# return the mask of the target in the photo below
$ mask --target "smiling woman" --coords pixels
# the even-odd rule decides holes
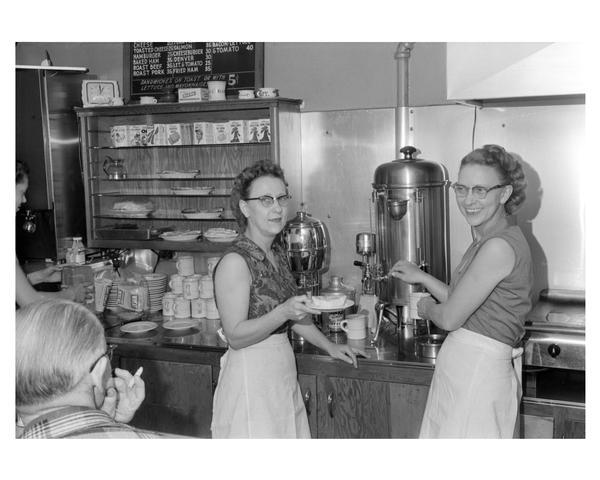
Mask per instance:
[[[455,271],[449,286],[420,270],[412,262],[400,261],[392,269],[392,275],[410,283],[421,283],[440,303],[428,297],[418,302],[419,316],[450,332],[439,352],[420,434],[421,438],[508,438],[513,436],[521,392],[520,377],[520,343],[523,337],[525,317],[530,310],[533,276],[530,249],[519,227],[510,224],[508,216],[516,211],[525,199],[526,184],[522,167],[513,156],[497,145],[485,145],[462,158],[457,184],[453,184],[458,207],[471,229],[473,240]]]
[[[283,172],[279,166],[267,161],[262,161],[242,171],[235,180],[231,196],[231,207],[236,216],[242,235],[226,252],[214,270],[215,297],[223,329],[229,348],[221,360],[221,368],[213,403],[212,433],[214,438],[310,438],[307,416],[298,383],[294,355],[287,335],[290,327],[315,345],[337,358],[356,366],[356,353],[365,353],[349,346],[332,344],[312,323],[311,314],[320,313],[306,305],[308,298],[304,295],[297,296],[295,280],[289,267],[284,248],[275,240],[283,229],[287,220],[289,195]]]

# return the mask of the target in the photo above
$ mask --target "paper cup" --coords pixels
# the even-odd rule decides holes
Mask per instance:
[[[422,298],[431,297],[431,295],[427,292],[413,292],[409,294],[410,308],[410,317],[414,319],[422,319],[418,314],[418,310],[417,305]]]

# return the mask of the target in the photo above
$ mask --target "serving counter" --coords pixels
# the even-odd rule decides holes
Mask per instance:
[[[357,368],[329,356],[323,351],[304,341],[291,341],[297,361],[298,376],[313,438],[417,438],[436,360],[419,356],[411,325],[402,329],[399,336],[394,325],[383,323],[377,344],[372,345],[366,340],[350,343],[366,351],[368,357],[359,357]],[[217,332],[220,325],[218,320],[199,319],[196,326],[185,330],[172,330],[163,327],[162,315],[151,318],[158,325],[152,330],[134,335],[121,332],[120,326],[104,319],[107,341],[116,345],[112,365],[134,372],[140,365],[144,367],[143,377],[146,387],[146,398],[131,423],[137,427],[210,439],[210,424],[212,416],[212,398],[218,379],[221,358],[227,347]],[[584,437],[585,404],[524,397],[521,408],[521,436]],[[346,343],[345,335],[329,335],[330,341]]]

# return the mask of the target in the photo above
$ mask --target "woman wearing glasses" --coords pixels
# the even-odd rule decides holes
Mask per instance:
[[[421,438],[511,438],[514,432],[520,398],[520,360],[512,360],[523,351],[517,348],[524,334],[525,317],[531,308],[531,293],[533,278],[530,249],[519,227],[510,222],[510,217],[525,200],[526,182],[521,164],[499,145],[485,145],[462,158],[457,184],[452,184],[459,209],[471,228],[473,240],[455,271],[449,286],[426,273],[410,262],[400,261],[392,269],[392,275],[406,282],[422,284],[439,303],[430,298],[422,299],[418,305],[418,314],[449,333],[439,352],[420,433]]]
[[[296,296],[296,284],[287,262],[285,251],[275,240],[286,224],[289,196],[283,172],[279,166],[267,161],[261,161],[243,170],[234,183],[231,196],[231,205],[236,215],[242,235],[226,252],[214,270],[215,296],[224,332],[230,347],[221,359],[221,369],[213,402],[213,418],[211,427],[213,438],[310,438],[307,416],[298,383],[294,356],[287,334],[290,327],[307,340],[334,357],[356,366],[356,353],[367,356],[358,349],[332,343],[312,324],[311,315],[319,312],[306,306],[307,296]]]

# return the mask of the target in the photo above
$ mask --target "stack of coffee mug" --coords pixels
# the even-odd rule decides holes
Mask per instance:
[[[176,262],[177,273],[170,276],[169,286],[171,290],[162,297],[163,317],[188,318],[201,318],[218,319],[219,315],[214,298],[212,273],[220,257],[212,257],[207,260],[208,266],[208,275],[195,274],[194,257],[190,256],[179,256]]]

